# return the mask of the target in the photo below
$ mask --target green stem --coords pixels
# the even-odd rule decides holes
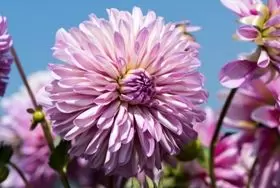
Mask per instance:
[[[32,103],[35,109],[38,105],[36,99],[33,93],[29,84],[26,76],[24,72],[24,70],[18,56],[14,47],[12,47],[11,50],[11,52],[14,58],[14,61],[18,70],[22,80],[24,84],[31,99]]]
[[[66,173],[62,172],[60,172],[60,179],[64,187],[65,188],[70,188],[70,185],[66,175]]]
[[[258,161],[258,157],[256,156],[254,160],[253,164],[249,172],[248,179],[247,183],[246,188],[250,188],[250,185],[252,181],[256,166],[257,166]]]
[[[209,164],[209,174],[211,181],[211,188],[216,188],[216,179],[214,171],[214,155],[216,143],[218,139],[219,134],[222,127],[223,122],[229,108],[232,100],[237,90],[237,88],[231,90],[225,102],[218,120],[217,125],[215,129],[215,131],[211,141],[210,147]]]
[[[50,151],[53,151],[55,148],[53,141],[53,138],[51,134],[50,127],[46,119],[44,118],[43,122],[41,124],[44,134],[45,138],[47,141]]]
[[[23,67],[18,56],[14,47],[12,47],[11,50],[11,52],[14,58],[14,61],[19,72],[22,80],[24,84],[31,99],[33,105],[35,109],[39,109],[37,108],[39,107],[34,94],[33,93],[27,79],[27,76],[25,75]],[[53,151],[55,147],[54,146],[53,140],[49,126],[48,122],[44,117],[44,119],[41,124],[44,134],[46,140],[48,144],[48,146],[51,152]],[[59,173],[61,181],[65,188],[70,188],[70,186],[65,172],[63,171],[61,171],[57,173]]]
[[[9,164],[19,175],[23,181],[25,185],[26,188],[31,188],[31,186],[28,181],[24,174],[17,165],[10,161]]]

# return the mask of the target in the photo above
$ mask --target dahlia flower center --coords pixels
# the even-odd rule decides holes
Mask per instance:
[[[131,104],[145,104],[149,102],[153,97],[155,94],[155,85],[152,77],[145,70],[141,69],[134,69],[136,70],[131,70],[127,72],[127,73],[124,77],[119,80],[120,88],[120,99],[124,101],[128,102]]]

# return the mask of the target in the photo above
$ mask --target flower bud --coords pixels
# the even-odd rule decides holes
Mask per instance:
[[[181,151],[176,157],[181,161],[189,161],[193,160],[198,157],[201,151],[201,145],[199,140],[197,140],[199,139],[195,140],[184,145],[183,149]]]

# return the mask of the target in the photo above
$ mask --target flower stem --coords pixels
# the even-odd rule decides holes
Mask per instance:
[[[39,107],[34,94],[33,93],[29,84],[22,65],[14,47],[12,47],[11,50],[11,52],[14,58],[15,63],[20,74],[22,80],[24,84],[31,99],[33,105],[35,109],[38,109]],[[48,144],[48,146],[51,152],[53,151],[55,147],[54,146],[53,140],[49,126],[48,122],[45,117],[41,124],[44,134],[45,138]],[[61,181],[65,188],[70,188],[70,186],[65,172],[61,170],[61,171],[58,172],[60,176]]]
[[[65,188],[70,188],[70,185],[66,175],[66,173],[62,172],[60,172],[60,179],[64,187]]]
[[[53,151],[55,148],[53,141],[53,137],[52,137],[49,125],[46,119],[44,118],[43,122],[41,124],[44,134],[45,137],[47,141],[50,151]]]
[[[211,188],[216,188],[216,179],[214,171],[214,153],[216,144],[222,125],[224,119],[230,106],[232,100],[237,90],[237,88],[231,90],[225,102],[218,120],[217,125],[215,129],[215,131],[211,141],[210,147],[209,164],[209,174],[211,181]]]
[[[25,74],[21,63],[14,47],[12,45],[11,52],[14,58],[14,61],[20,74],[22,80],[24,84],[31,99],[32,103],[35,108],[38,106],[36,99],[33,93],[29,84],[28,83],[27,78]]]
[[[29,183],[24,174],[17,165],[10,161],[9,164],[19,175],[23,181],[25,185],[26,188],[31,188],[31,185],[30,187]]]
[[[246,188],[250,188],[250,185],[252,181],[256,166],[257,166],[258,161],[258,157],[256,155],[256,158],[255,158],[252,166],[249,172],[248,179],[247,183]]]

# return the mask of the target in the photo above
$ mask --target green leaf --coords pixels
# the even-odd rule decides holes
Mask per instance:
[[[149,188],[156,188],[157,186],[155,183],[150,177],[146,176],[146,180],[147,186]]]
[[[66,169],[68,164],[69,158],[68,151],[70,148],[71,144],[69,141],[61,140],[57,147],[53,150],[52,154],[50,155],[49,162],[50,167],[51,167],[55,170],[61,172],[66,172]]]
[[[200,164],[200,165],[206,169],[208,169],[209,165],[209,158],[210,152],[209,148],[204,147],[203,146],[202,151],[198,157],[197,156],[197,160]]]
[[[141,188],[140,182],[139,182],[137,178],[133,177],[131,178],[129,178],[126,183],[124,187],[127,188]]]
[[[2,142],[0,144],[0,165],[4,165],[8,163],[9,163],[10,159],[11,158],[13,154],[13,150],[11,146],[6,144]]]
[[[7,178],[9,174],[9,170],[7,166],[5,165],[1,166],[0,167],[0,183],[4,182]]]

